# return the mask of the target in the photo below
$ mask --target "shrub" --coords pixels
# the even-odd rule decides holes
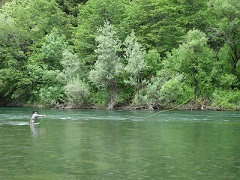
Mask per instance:
[[[215,90],[214,94],[213,95],[213,99],[212,106],[217,109],[226,110],[226,109],[231,110],[239,110],[240,108],[240,91],[238,90],[231,90],[233,91],[225,90]]]

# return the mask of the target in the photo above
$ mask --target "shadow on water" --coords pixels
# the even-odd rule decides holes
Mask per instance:
[[[38,112],[47,115],[45,118],[39,119],[39,124],[28,125],[29,118],[31,117],[32,108],[0,108],[0,179],[121,179],[238,179],[240,170],[240,157],[239,153],[240,147],[240,121],[239,123],[240,112],[163,111],[115,111],[93,110],[62,110],[38,109]]]

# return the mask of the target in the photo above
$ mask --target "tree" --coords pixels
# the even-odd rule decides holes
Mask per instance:
[[[138,0],[133,0],[128,8],[127,17],[125,20],[125,24],[123,23],[125,30],[129,33],[133,28],[138,38],[140,43],[148,50],[157,49],[159,53],[163,56],[166,52],[171,50],[173,47],[177,47],[178,43],[186,32],[185,28],[182,24],[183,22],[182,17],[185,11],[183,3],[179,3],[179,1],[159,0],[144,0],[146,1]]]
[[[60,72],[59,70],[49,70],[47,65],[42,63],[42,56],[37,54],[34,55],[36,56],[32,56],[28,61],[32,62],[27,65],[28,73],[28,75],[31,80],[31,85],[29,88],[30,92],[29,93],[29,100],[28,98],[29,103],[35,103],[45,105],[49,105],[54,106],[59,103],[62,103],[64,99],[63,83],[57,78]]]
[[[28,86],[32,83],[25,72],[24,73],[27,57],[25,53],[25,48],[24,44],[27,40],[27,36],[18,28],[16,27],[13,18],[9,15],[11,14],[10,7],[11,3],[7,3],[6,6],[2,7],[0,17],[0,79],[2,86],[0,90],[0,98],[3,103],[8,102],[8,103],[12,102],[14,104],[18,104],[22,101],[26,100],[28,92],[29,91]],[[17,8],[16,6],[13,7]]]
[[[216,81],[216,73],[217,75],[215,53],[207,44],[208,40],[205,34],[198,30],[192,30],[187,33],[184,43],[178,48],[172,51],[167,57],[165,63],[165,67],[172,70],[177,73],[183,74],[185,79],[185,83],[191,87],[194,87],[195,96],[201,100],[201,103],[210,98],[214,90],[214,84]]]
[[[208,6],[208,4],[209,0],[200,0],[202,1],[196,0],[182,0],[178,1],[175,1],[175,3],[181,4],[181,14],[179,14],[179,18],[177,20],[183,28],[185,28],[187,32],[193,29],[194,28],[198,29],[204,32],[205,32],[207,28],[208,28],[206,19],[208,18],[208,14],[206,13]]]
[[[240,23],[239,19],[240,13],[240,5],[238,0],[211,0],[209,3],[208,13],[210,18],[208,19],[209,23],[210,34],[211,40],[215,46],[214,47],[217,53],[223,46],[228,52],[229,52],[229,56],[228,57],[231,61],[232,70],[232,74],[236,75],[239,81],[240,79],[240,65],[239,61],[240,57],[240,45],[239,41],[240,31]],[[226,49],[226,46],[230,47]],[[219,46],[218,44],[220,44],[220,48]]]
[[[162,65],[162,59],[156,49],[151,49],[153,50],[149,50],[146,55],[145,58],[146,65],[146,69],[144,71],[144,77],[149,80],[152,77],[156,76],[157,72],[163,68]]]
[[[32,90],[32,101],[38,103],[54,106],[60,102],[62,103],[64,100],[64,92],[63,87],[64,83],[57,78],[63,68],[61,62],[63,58],[63,52],[68,49],[68,45],[65,40],[65,36],[60,33],[58,29],[54,28],[50,34],[46,35],[45,42],[42,43],[42,47],[37,49],[35,53],[32,53],[28,60],[27,70],[30,78],[33,85]]]
[[[118,56],[117,53],[120,49],[121,44],[112,25],[107,21],[106,21],[103,26],[98,29],[99,34],[96,38],[96,40],[98,44],[98,46],[95,52],[97,53],[97,60],[95,64],[94,65],[94,69],[90,71],[89,76],[90,81],[99,88],[106,88],[107,92],[109,92],[109,94],[108,109],[112,109],[114,106],[116,102],[117,94],[118,88],[117,90],[118,79],[117,77],[119,76],[122,70],[122,65]]]
[[[125,82],[135,87],[136,91],[135,89],[136,102],[138,98],[139,97],[139,93],[141,81],[142,80],[141,75],[142,75],[145,68],[146,68],[146,64],[144,60],[145,56],[145,52],[143,50],[142,46],[137,42],[136,37],[134,31],[132,31],[130,35],[126,38],[123,44],[124,44],[125,48],[125,56],[127,63],[127,64],[124,69],[125,69],[126,75]]]
[[[71,51],[69,49],[65,49],[62,54],[62,58],[60,62],[62,67],[62,70],[57,77],[61,83],[63,83],[64,94],[66,95],[66,101],[67,103],[71,103],[73,105],[81,105],[89,101],[88,98],[90,94],[90,86],[86,83],[84,79],[86,75],[83,72],[83,65],[82,65],[79,57]]]
[[[78,25],[77,19],[79,12],[79,7],[80,5],[84,5],[88,0],[69,0],[71,1],[67,0],[55,0],[61,10],[66,13],[67,17],[68,20],[70,24],[69,23],[68,29],[73,29],[72,26],[75,27],[79,26]],[[72,38],[71,39],[72,41]]]
[[[182,74],[178,74],[180,75],[175,76],[169,80],[165,82],[164,83],[161,88],[159,93],[159,97],[158,98],[160,102],[166,105],[166,106],[171,104],[175,105],[176,104],[180,104],[185,103],[189,101],[193,98],[194,98],[194,93],[193,88],[186,83],[185,82],[184,76]]]
[[[62,69],[61,64],[60,62],[63,57],[63,53],[66,48],[67,50],[67,44],[65,40],[65,38],[58,30],[54,28],[52,32],[50,34],[46,36],[46,40],[41,49],[42,51],[45,64],[47,64],[49,69],[58,69],[58,70]]]
[[[115,26],[117,32],[122,20],[125,17],[126,5],[125,6],[127,0],[88,0],[85,4],[80,6],[78,18],[78,26],[75,33],[74,42],[75,50],[81,59],[81,60],[85,65],[89,69],[91,69],[95,62],[96,58],[95,50],[97,46],[95,39],[97,35],[97,28],[103,25],[106,20],[110,22],[110,23]],[[125,31],[122,28],[121,31]]]
[[[9,102],[14,101],[27,102],[34,97],[30,97],[33,93],[33,88],[36,78],[30,75],[30,67],[35,67],[40,64],[41,65],[43,56],[41,51],[42,43],[46,35],[52,31],[53,27],[59,27],[63,28],[68,24],[64,15],[53,1],[43,0],[24,0],[22,1],[14,0],[9,3],[7,3],[2,7],[0,15],[1,16],[0,25],[0,33],[1,31],[0,40],[0,64],[1,68],[0,73],[0,79],[3,83],[5,88],[0,92],[2,99],[6,98]],[[31,60],[35,59],[37,55],[37,62]]]
[[[87,75],[84,74],[82,69],[84,68],[79,57],[71,51],[69,49],[65,49],[62,53],[62,58],[60,61],[61,67],[62,65],[62,70],[58,77],[59,79],[65,83],[72,79],[76,78],[77,77],[83,78]]]

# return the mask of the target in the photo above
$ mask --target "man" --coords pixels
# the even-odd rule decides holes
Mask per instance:
[[[36,121],[38,118],[39,117],[43,117],[46,115],[41,115],[37,114],[37,111],[33,111],[33,114],[30,121],[30,125],[32,123],[36,123]]]

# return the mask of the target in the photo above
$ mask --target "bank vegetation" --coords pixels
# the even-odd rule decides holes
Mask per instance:
[[[21,105],[41,105],[59,108],[102,108],[111,109],[122,108],[145,109],[203,109],[226,110],[240,110],[240,104],[240,4],[238,0],[115,0],[14,0],[10,1],[1,1],[0,18],[0,106]]]

